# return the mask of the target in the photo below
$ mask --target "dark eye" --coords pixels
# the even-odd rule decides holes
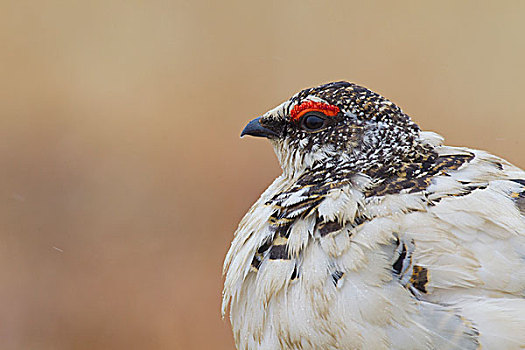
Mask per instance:
[[[325,119],[320,116],[319,115],[319,114],[314,112],[310,112],[305,115],[302,119],[302,123],[301,123],[303,128],[309,131],[313,131],[321,129],[324,125],[325,123]]]

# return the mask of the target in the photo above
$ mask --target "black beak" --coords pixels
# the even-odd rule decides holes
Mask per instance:
[[[278,135],[277,133],[261,125],[260,121],[261,117],[259,117],[249,122],[243,130],[241,134],[241,137],[245,136],[243,135],[248,135],[258,137],[267,137],[265,138],[277,137]]]

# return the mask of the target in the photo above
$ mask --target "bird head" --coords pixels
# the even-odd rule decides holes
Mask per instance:
[[[430,151],[428,145],[421,142],[419,135],[420,129],[398,106],[380,95],[356,84],[345,82],[333,82],[313,88],[306,89],[298,93],[280,105],[248,123],[241,134],[267,138],[272,142],[284,172],[293,175],[299,175],[316,166],[343,168],[349,171],[370,175],[375,172],[385,173],[395,171],[396,165],[419,158]]]

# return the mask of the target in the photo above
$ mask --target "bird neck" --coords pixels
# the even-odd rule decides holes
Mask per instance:
[[[375,183],[379,183],[401,174],[410,177],[414,169],[423,168],[425,164],[433,162],[438,157],[433,147],[424,143],[416,143],[402,147],[371,147],[366,150],[359,150],[341,151],[328,146],[319,149],[315,152],[301,152],[301,150],[292,149],[284,143],[274,143],[274,148],[283,170],[283,176],[287,178],[290,183],[304,182],[305,180],[314,181],[318,184],[339,183],[349,179],[356,175],[367,177]]]

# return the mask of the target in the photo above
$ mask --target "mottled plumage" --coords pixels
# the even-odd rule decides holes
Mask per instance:
[[[423,131],[392,102],[363,87],[345,82],[337,82],[301,91],[289,100],[248,124],[242,134],[267,137],[273,145],[284,171],[261,196],[241,221],[225,261],[224,270],[226,276],[223,294],[223,313],[229,308],[236,346],[240,349],[479,349],[525,349],[525,172],[502,159],[479,150],[444,146],[439,135]]]

